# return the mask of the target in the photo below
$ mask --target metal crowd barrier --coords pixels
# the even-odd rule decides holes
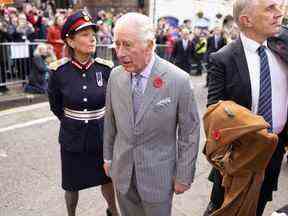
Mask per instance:
[[[30,72],[33,55],[37,45],[45,43],[45,41],[41,42],[22,42],[4,43],[0,43],[0,86],[6,86],[27,83],[29,74]],[[109,60],[112,60],[116,66],[118,64],[115,52],[112,45],[107,45],[97,44],[95,56]],[[165,45],[157,45],[156,49],[156,53],[160,56],[168,60],[171,52],[170,48]]]
[[[44,42],[38,42],[28,43],[23,42],[19,43],[0,43],[0,86],[6,86],[19,84],[23,84],[27,83],[31,67],[32,62],[33,54],[36,48],[40,44],[46,43]],[[114,65],[118,65],[116,55],[112,45],[97,44],[95,56],[108,60],[112,60],[114,63]],[[172,51],[172,47],[168,47],[167,45],[157,45],[155,50],[158,55],[164,59],[169,60]],[[63,49],[63,55],[65,53]]]
[[[0,43],[0,86],[14,85],[16,84],[23,83],[27,82],[28,77],[31,66],[31,57],[33,57],[33,53],[38,44],[42,43],[29,43],[21,42],[19,43]]]

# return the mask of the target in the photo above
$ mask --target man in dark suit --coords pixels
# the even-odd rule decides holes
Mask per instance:
[[[208,106],[222,100],[232,100],[241,105],[260,115],[271,125],[270,131],[279,135],[279,141],[277,147],[265,171],[265,176],[263,180],[257,208],[257,216],[261,216],[268,201],[272,201],[272,194],[277,188],[278,178],[284,153],[284,144],[287,140],[284,132],[284,128],[287,121],[288,98],[288,83],[287,66],[280,60],[279,56],[271,51],[267,46],[267,39],[279,33],[282,16],[280,6],[277,0],[235,0],[233,10],[235,20],[241,31],[240,38],[232,42],[216,53],[212,54],[210,58],[211,64],[209,70],[208,99]],[[209,215],[213,212],[221,207],[224,195],[224,189],[221,187],[222,179],[220,172],[213,168],[208,179],[214,182],[209,204],[204,215]]]
[[[185,71],[190,74],[191,69],[192,65],[192,58],[194,51],[194,47],[190,39],[190,34],[189,30],[184,28],[181,32],[181,39],[177,41],[176,42],[173,48],[173,50],[171,56],[171,62],[172,62],[177,66]]]
[[[213,35],[208,38],[207,41],[207,47],[208,65],[209,68],[209,59],[211,54],[218,51],[219,50],[226,45],[226,41],[222,34],[222,32],[221,28],[217,26],[213,30]],[[209,76],[207,74],[207,82],[206,86],[208,86],[208,78]]]
[[[212,53],[216,52],[222,48],[222,47],[226,45],[226,43],[224,37],[222,35],[221,28],[217,26],[213,30],[213,35],[208,38],[207,43],[207,54],[210,55]]]

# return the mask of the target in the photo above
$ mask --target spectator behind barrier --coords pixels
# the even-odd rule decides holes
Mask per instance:
[[[30,93],[36,93],[43,94],[47,91],[49,72],[47,60],[52,62],[53,55],[46,44],[39,44],[34,52],[34,56],[32,60],[31,69],[29,76],[29,81],[27,85],[25,87],[25,92]]]
[[[31,40],[32,33],[35,31],[31,23],[28,22],[25,14],[19,14],[18,19],[18,25],[15,31],[21,35],[21,41],[24,41]]]

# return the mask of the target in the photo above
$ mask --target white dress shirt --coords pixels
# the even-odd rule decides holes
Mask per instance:
[[[184,50],[186,50],[188,46],[188,40],[182,39],[182,42]]]
[[[283,129],[285,125],[287,119],[288,103],[288,69],[280,59],[268,47],[266,51],[268,58],[269,65],[271,78],[272,96],[272,110],[273,128],[273,132],[279,134]],[[241,33],[240,37],[243,45],[246,58],[248,66],[250,78],[252,99],[252,105],[251,109],[253,113],[257,114],[258,108],[260,85],[260,58],[257,50],[261,44],[247,37],[242,33]],[[267,47],[267,41],[262,44]]]
[[[214,38],[215,48],[218,49],[218,44],[220,40],[220,36],[218,35],[214,35]]]

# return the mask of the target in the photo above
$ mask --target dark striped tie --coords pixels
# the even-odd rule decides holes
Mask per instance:
[[[258,49],[258,53],[260,57],[260,90],[258,108],[258,115],[260,115],[264,118],[266,122],[267,122],[272,126],[267,131],[272,132],[273,125],[272,114],[272,95],[271,80],[269,64],[265,46],[260,46]]]

